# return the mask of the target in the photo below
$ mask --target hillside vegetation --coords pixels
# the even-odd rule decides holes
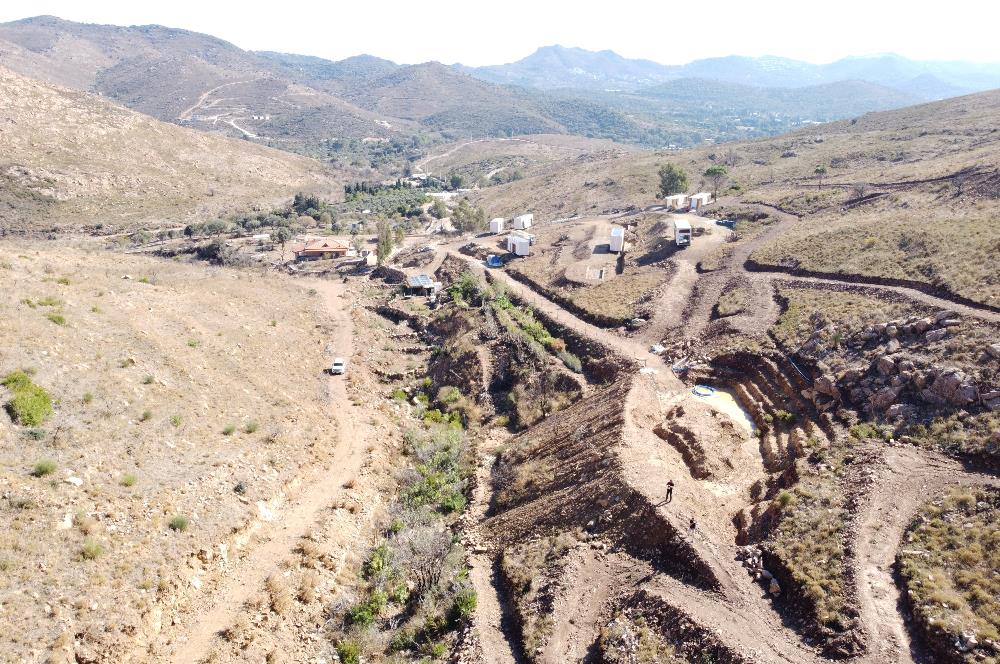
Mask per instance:
[[[250,144],[162,123],[93,96],[37,82],[0,67],[0,104],[4,109],[0,139],[0,229],[31,229],[102,224],[106,229],[143,223],[178,225],[189,218],[278,201],[301,189],[335,190],[331,173],[312,160]]]

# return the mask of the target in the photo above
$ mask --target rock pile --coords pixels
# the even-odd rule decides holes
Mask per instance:
[[[816,363],[817,374],[811,388],[802,390],[802,396],[811,401],[819,411],[824,412],[848,403],[875,416],[884,415],[890,418],[912,419],[925,407],[942,407],[965,408],[980,404],[991,410],[1000,410],[1000,390],[981,389],[974,378],[958,367],[934,363],[915,353],[917,349],[948,337],[961,322],[956,312],[947,309],[932,316],[895,320],[867,327],[850,340],[849,344],[873,350],[864,356],[868,364],[857,365],[835,373],[822,361]],[[829,334],[825,328],[817,331],[800,352],[815,350]],[[983,352],[983,361],[993,361],[1000,357],[1000,344],[990,344]]]

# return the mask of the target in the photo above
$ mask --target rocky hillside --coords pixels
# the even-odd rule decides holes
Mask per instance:
[[[67,225],[103,224],[105,229],[136,224],[182,224],[189,218],[202,218],[227,210],[274,202],[302,189],[335,190],[332,174],[313,160],[227,138],[197,132],[158,121],[87,94],[41,83],[0,68],[0,155],[0,230],[36,229]]]

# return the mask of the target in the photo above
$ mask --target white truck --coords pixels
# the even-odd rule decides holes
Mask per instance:
[[[673,221],[674,227],[675,244],[679,247],[685,247],[691,245],[692,233],[691,224],[687,220],[679,219]]]

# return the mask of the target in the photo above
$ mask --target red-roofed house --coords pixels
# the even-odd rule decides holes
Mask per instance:
[[[336,258],[343,257],[348,253],[349,249],[348,245],[332,240],[317,239],[308,241],[303,245],[293,248],[296,261],[305,261]]]

